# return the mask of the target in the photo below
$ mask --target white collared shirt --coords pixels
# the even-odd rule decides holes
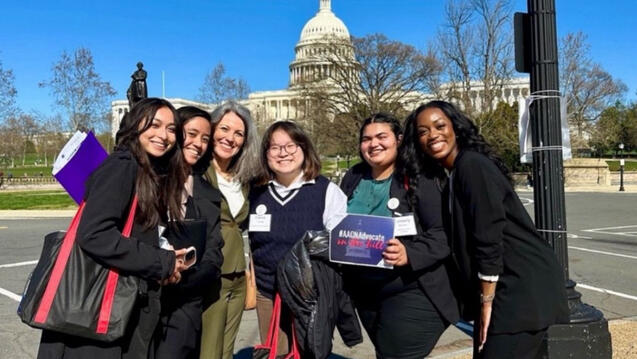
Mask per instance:
[[[322,218],[323,218],[323,224],[327,230],[331,230],[340,222],[347,212],[347,197],[339,187],[335,183],[331,182],[328,185],[325,196],[325,207]],[[313,184],[317,181],[314,179],[307,181],[304,178],[304,174],[302,171],[301,174],[287,187],[274,180],[270,180],[271,187],[276,191],[279,197],[286,198],[290,192],[300,188],[306,184]]]
[[[240,182],[233,178],[231,181],[226,180],[226,178],[217,171],[216,173],[217,177],[217,181],[218,187],[220,191],[224,196],[229,208],[231,214],[233,218],[237,218],[236,217],[244,204],[245,200],[242,190],[242,186]]]

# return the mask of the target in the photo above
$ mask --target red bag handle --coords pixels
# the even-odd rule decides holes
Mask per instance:
[[[270,348],[270,353],[267,359],[276,359],[277,350],[278,346],[278,338],[280,321],[281,307],[281,300],[278,292],[275,297],[272,314],[270,321],[270,325],[268,333],[268,337],[266,341],[265,345]]]
[[[282,307],[282,301],[279,293],[276,293],[274,301],[272,314],[270,319],[269,328],[266,341],[263,346],[257,346],[257,348],[269,348],[270,351],[267,359],[276,359],[277,355],[280,319]],[[285,359],[301,359],[295,332],[294,320],[292,320],[292,342],[291,351],[285,357]]]
[[[298,345],[296,337],[295,327],[294,320],[292,320],[292,346],[291,351],[286,357],[286,359],[301,359],[300,352],[298,348]]]
[[[60,282],[74,243],[79,222],[85,206],[85,202],[82,201],[68,228],[59,251],[48,282],[34,318],[34,322],[39,323],[45,323],[53,301],[56,292]]]
[[[119,275],[119,270],[111,268],[109,271],[106,282],[105,289],[100,309],[96,330],[96,334],[106,334],[108,331],[108,326],[110,321],[110,317]],[[124,237],[129,238],[132,230],[138,200],[137,195],[135,195],[131,204],[129,215],[123,229],[122,234]]]

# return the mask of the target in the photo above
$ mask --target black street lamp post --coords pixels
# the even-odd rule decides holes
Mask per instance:
[[[623,182],[624,176],[624,171],[625,161],[623,157],[623,154],[624,144],[622,143],[619,144],[620,156],[620,184],[619,191],[625,191],[624,186],[624,180]]]
[[[533,172],[535,211],[535,223],[538,230],[553,248],[557,258],[564,270],[570,315],[570,323],[554,325],[549,328],[545,342],[544,357],[553,358],[595,358],[603,359],[611,357],[610,335],[608,325],[601,312],[595,308],[581,302],[581,294],[575,290],[575,283],[569,277],[568,254],[562,152],[562,136],[560,114],[560,102],[555,5],[555,0],[527,0],[528,14],[516,13],[516,70],[530,73],[530,86],[531,94],[536,96],[529,110],[533,150]]]

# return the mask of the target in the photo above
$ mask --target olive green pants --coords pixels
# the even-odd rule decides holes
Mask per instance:
[[[238,331],[244,308],[246,289],[246,281],[245,272],[227,275],[222,275],[220,288],[217,287],[218,293],[214,289],[212,294],[216,299],[208,308],[204,310],[202,318],[202,334],[200,359],[233,359],[234,344]]]

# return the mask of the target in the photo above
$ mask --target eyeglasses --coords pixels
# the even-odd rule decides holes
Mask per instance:
[[[295,143],[287,143],[289,144],[279,146],[277,145],[271,145],[268,149],[268,153],[272,156],[276,156],[280,155],[282,150],[285,150],[285,153],[289,155],[294,155],[297,151],[299,147],[300,146]]]

